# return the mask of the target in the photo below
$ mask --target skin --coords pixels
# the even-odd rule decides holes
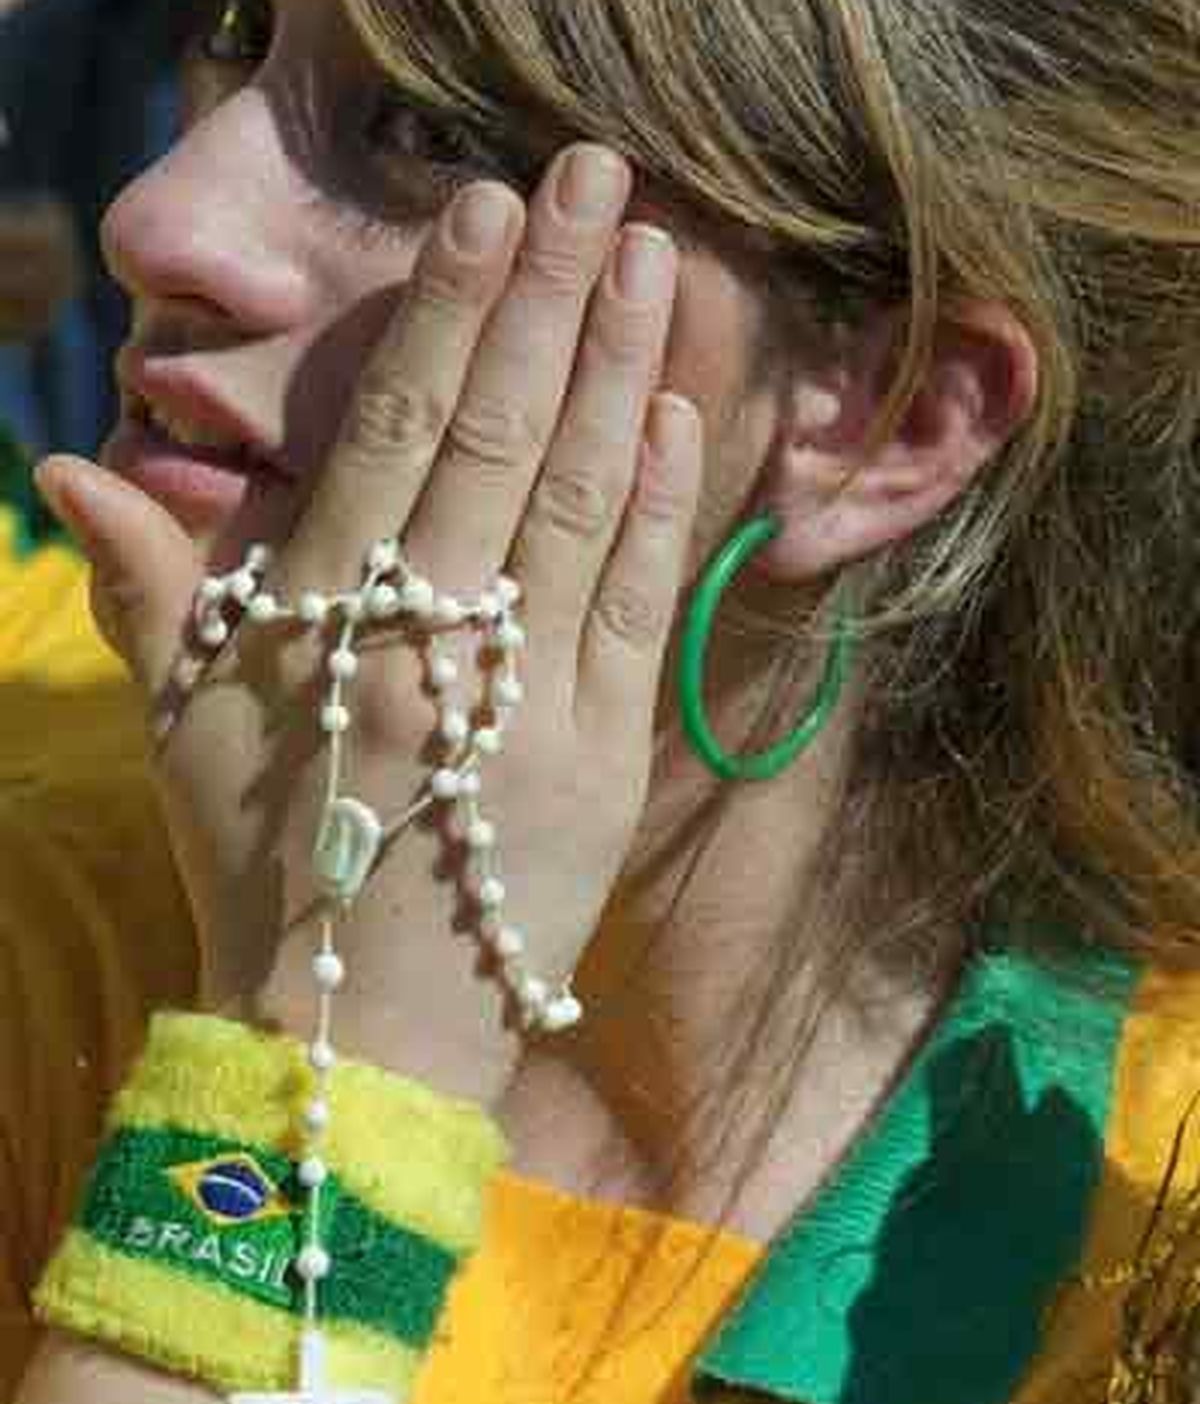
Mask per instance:
[[[894,326],[882,310],[837,364],[795,347],[785,373],[747,384],[765,309],[741,271],[689,235],[614,154],[580,146],[558,155],[528,204],[494,182],[380,231],[343,191],[370,185],[341,152],[298,140],[296,93],[330,108],[379,81],[336,8],[320,0],[281,0],[272,50],[261,66],[207,68],[199,75],[196,120],[179,146],[119,199],[104,224],[107,259],[135,303],[134,359],[181,369],[253,425],[286,466],[189,499],[169,490],[150,465],[109,449],[106,468],[60,457],[42,464],[38,482],[94,562],[96,616],[139,678],[152,711],[162,703],[197,582],[257,539],[277,546],[280,589],[354,581],[369,543],[399,530],[409,557],[442,588],[470,592],[507,564],[525,586],[527,700],[505,755],[486,772],[513,915],[528,932],[539,971],[560,978],[579,965],[583,999],[614,989],[657,927],[686,854],[675,838],[714,785],[676,733],[664,672],[683,586],[746,510],[771,506],[784,529],[746,584],[747,593],[802,613],[820,599],[831,571],[905,536],[952,502],[1032,407],[1037,370],[1027,337],[1001,307],[959,308],[912,415],[866,465],[860,461]],[[701,1165],[681,1114],[712,1078],[722,1049],[714,1040],[797,896],[797,875],[820,835],[858,699],[847,703],[819,747],[778,782],[742,792],[677,921],[657,935],[615,1019],[589,1044],[528,1045],[470,942],[451,937],[454,886],[436,878],[437,843],[423,834],[391,853],[339,937],[352,974],[335,1015],[340,1049],[493,1107],[513,1141],[515,1167],[580,1192],[648,1201],[659,1170],[681,1158],[686,1171],[665,1207],[768,1237],[834,1165],[911,1052],[944,986],[861,986],[830,1014],[757,1169],[730,1207],[727,1170]],[[317,666],[312,640],[275,633],[236,637],[161,746],[159,772],[170,831],[209,959],[211,1005],[308,1034],[311,1027],[308,855],[324,772],[314,732],[279,719]],[[412,660],[391,649],[373,651],[355,685],[354,792],[389,809],[426,771],[414,762],[433,720]],[[89,1349],[52,1342],[31,1375],[20,1402],[207,1399],[209,1394]],[[775,645],[721,636],[712,659],[718,729],[748,716]],[[490,204],[502,230],[489,250],[471,252],[464,234],[468,200]],[[637,246],[650,250],[644,278],[622,280],[621,257]],[[747,1090],[778,1061],[768,1049]]]

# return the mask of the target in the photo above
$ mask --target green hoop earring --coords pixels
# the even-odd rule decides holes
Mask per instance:
[[[754,519],[739,530],[716,557],[699,582],[687,614],[677,679],[683,724],[689,744],[706,766],[723,780],[756,781],[775,779],[809,748],[826,727],[844,691],[857,643],[856,631],[846,611],[839,607],[823,675],[810,707],[796,728],[778,744],[758,754],[734,757],[722,748],[710,725],[703,697],[704,671],[716,612],[726,590],[747,561],[781,532],[780,522],[769,515]]]

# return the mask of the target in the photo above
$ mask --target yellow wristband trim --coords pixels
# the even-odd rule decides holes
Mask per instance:
[[[199,1377],[224,1390],[287,1390],[294,1385],[302,1322],[295,1316],[110,1250],[78,1230],[70,1231],[38,1287],[34,1300],[40,1317],[179,1373]],[[391,1390],[400,1399],[406,1399],[423,1354],[358,1325],[331,1320],[322,1325],[328,1342],[330,1377],[333,1383]],[[189,1322],[185,1339],[178,1330],[181,1318]]]
[[[346,1061],[334,1071],[331,1090],[335,1114],[321,1146],[323,1157],[345,1187],[381,1216],[404,1225],[455,1252],[468,1252],[479,1240],[482,1217],[481,1183],[503,1164],[508,1150],[500,1130],[476,1105],[443,1097],[419,1084],[366,1065]],[[110,1129],[179,1126],[191,1131],[299,1152],[298,1129],[315,1081],[300,1042],[263,1033],[210,1015],[158,1014],[152,1021],[145,1053],[128,1086],[116,1098],[110,1114]]]

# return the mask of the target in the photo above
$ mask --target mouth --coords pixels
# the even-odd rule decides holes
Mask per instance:
[[[135,394],[128,400],[124,417],[143,437],[160,445],[163,451],[176,453],[219,467],[223,471],[243,476],[273,475],[285,476],[277,457],[253,441],[240,436],[238,432],[153,402]]]
[[[269,445],[237,413],[193,380],[167,370],[122,378],[122,415],[102,454],[105,465],[155,499],[187,527],[209,527],[231,516],[251,489],[293,488],[297,475],[286,467],[282,451]]]

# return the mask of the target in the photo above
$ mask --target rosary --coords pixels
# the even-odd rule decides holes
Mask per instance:
[[[479,937],[495,955],[498,971],[527,1029],[554,1033],[576,1025],[584,1013],[568,982],[555,991],[528,968],[526,935],[504,919],[506,892],[498,861],[498,828],[482,807],[484,763],[502,752],[507,726],[524,697],[516,665],[527,641],[516,614],[522,596],[518,584],[504,575],[471,601],[442,594],[408,565],[395,538],[370,548],[359,589],[331,596],[307,591],[292,605],[269,592],[264,581],[273,559],[269,547],[252,546],[239,570],[202,581],[194,607],[194,631],[207,656],[201,663],[188,658],[176,678],[182,690],[194,687],[203,668],[241,626],[304,628],[322,632],[328,643],[323,662],[327,680],[319,715],[319,727],[329,741],[326,793],[311,861],[322,896],[319,946],[312,965],[318,1005],[316,1029],[307,1054],[314,1076],[313,1094],[304,1111],[304,1153],[296,1174],[303,1193],[303,1245],[291,1265],[304,1290],[304,1322],[299,1353],[297,1393],[235,1394],[230,1404],[391,1404],[389,1395],[375,1390],[335,1389],[327,1383],[327,1343],[321,1327],[320,1288],[335,1266],[321,1238],[321,1195],[329,1174],[321,1149],[332,1119],[331,1079],[338,1060],[332,1034],[333,1001],[348,972],[336,942],[338,921],[346,915],[373,872],[384,846],[438,805],[448,810],[469,856],[462,877],[476,914]],[[361,665],[355,648],[361,632],[374,623],[402,625],[423,656],[426,686],[438,709],[437,762],[414,805],[388,825],[370,806],[343,791],[346,737],[352,726],[352,687]],[[443,641],[467,630],[476,635],[483,694],[473,714],[459,698],[460,668]]]

